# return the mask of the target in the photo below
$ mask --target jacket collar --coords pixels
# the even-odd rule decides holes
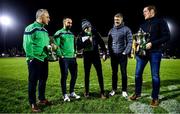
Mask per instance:
[[[117,29],[118,29],[124,26],[124,22],[123,22],[118,26],[114,26],[116,25],[112,26]]]
[[[155,16],[146,20],[147,21],[152,21],[156,19],[158,17]]]
[[[40,23],[36,21],[34,23],[39,27],[44,27],[44,24]]]

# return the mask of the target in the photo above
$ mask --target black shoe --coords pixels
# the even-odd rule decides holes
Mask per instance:
[[[90,94],[85,92],[84,95],[85,98],[89,98],[90,96],[88,95]]]

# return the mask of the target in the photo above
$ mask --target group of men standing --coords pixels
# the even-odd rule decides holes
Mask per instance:
[[[103,53],[103,60],[105,61],[107,58],[107,50],[103,41],[100,35],[88,20],[84,19],[81,24],[82,26],[82,32],[78,36],[77,41],[73,34],[70,30],[72,26],[72,19],[68,17],[63,19],[63,28],[57,31],[54,35],[54,45],[58,46],[54,50],[59,58],[59,62],[61,74],[61,85],[63,97],[64,101],[70,101],[70,97],[71,98],[79,99],[81,97],[75,93],[74,89],[77,77],[76,49],[79,50],[83,50],[83,57],[85,76],[85,89],[84,96],[89,98],[89,80],[91,65],[93,64],[97,73],[100,90],[100,98],[105,99],[106,97],[104,87],[103,75],[102,68],[98,46],[100,46]],[[50,41],[48,33],[44,26],[49,24],[50,19],[49,14],[46,9],[39,9],[36,13],[36,21],[28,26],[26,28],[24,33],[23,44],[24,49],[26,53],[29,76],[28,77],[28,92],[29,102],[33,113],[34,112],[41,112],[36,102],[36,87],[38,82],[38,94],[39,104],[44,105],[50,105],[51,103],[45,97],[45,93],[46,83],[48,76],[48,52],[47,47]],[[156,8],[153,6],[148,6],[144,8],[143,13],[145,18],[145,22],[140,26],[143,31],[150,33],[150,40],[146,44],[146,49],[147,53],[146,56],[142,56],[136,55],[136,59],[137,61],[136,65],[135,82],[135,93],[129,97],[130,100],[134,100],[138,99],[141,95],[142,77],[143,71],[148,61],[150,61],[152,77],[153,86],[151,106],[154,107],[158,106],[158,97],[160,86],[160,80],[159,75],[161,56],[161,44],[165,43],[170,38],[169,31],[167,24],[164,20],[156,17]],[[120,63],[120,67],[122,79],[122,96],[128,99],[127,86],[127,71],[128,55],[131,51],[133,36],[131,31],[128,27],[124,25],[123,19],[123,15],[119,13],[114,16],[114,24],[113,28],[109,31],[108,38],[108,47],[111,60],[112,76],[112,90],[109,94],[109,96],[114,96],[116,92],[117,88],[118,72],[118,66]],[[71,75],[69,95],[67,94],[66,87],[66,82],[68,74],[68,68]]]

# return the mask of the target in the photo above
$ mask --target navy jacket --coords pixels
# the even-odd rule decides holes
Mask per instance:
[[[122,23],[120,26],[116,27],[115,26],[109,31],[108,38],[108,47],[110,55],[113,54],[119,54],[124,52],[125,54],[129,54],[131,52],[132,44],[132,33],[130,29]]]
[[[166,42],[170,39],[170,32],[167,24],[163,19],[155,17],[145,20],[145,22],[139,27],[145,32],[150,33],[150,41],[148,41],[152,43],[152,48],[148,51],[160,51],[161,49],[161,45]]]

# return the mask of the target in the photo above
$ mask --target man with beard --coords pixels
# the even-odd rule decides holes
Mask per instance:
[[[75,42],[75,38],[73,34],[70,30],[70,29],[72,26],[72,19],[68,17],[67,17],[63,19],[63,28],[57,31],[54,36],[55,40],[55,44],[59,47],[57,50],[57,56],[59,56],[59,62],[61,73],[61,85],[63,96],[64,101],[70,101],[70,99],[69,97],[73,98],[78,99],[81,97],[74,92],[74,87],[76,82],[77,76],[77,64],[76,59]],[[66,82],[68,74],[68,68],[69,70],[71,75],[70,88],[70,96],[67,95],[66,90]]]

